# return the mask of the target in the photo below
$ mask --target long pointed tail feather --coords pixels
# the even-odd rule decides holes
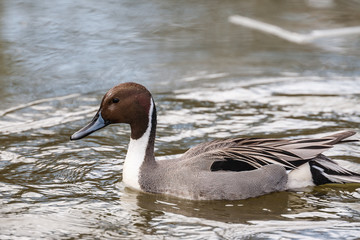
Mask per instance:
[[[346,169],[342,167],[333,161],[327,158],[323,155],[321,155],[314,160],[309,162],[311,171],[313,178],[314,184],[319,185],[329,183],[360,183],[360,174]]]

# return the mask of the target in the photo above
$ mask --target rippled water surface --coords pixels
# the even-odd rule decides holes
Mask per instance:
[[[239,239],[358,239],[360,235],[360,186],[355,184],[322,186],[297,192],[280,192],[252,199],[236,201],[188,201],[170,197],[133,192],[122,185],[122,168],[129,137],[129,127],[120,125],[109,127],[83,140],[70,143],[69,136],[89,121],[96,111],[103,94],[111,87],[121,82],[137,81],[150,89],[157,104],[158,114],[158,136],[155,147],[158,158],[166,158],[182,153],[195,144],[217,138],[246,136],[288,138],[322,136],[349,129],[360,132],[360,36],[352,35],[317,40],[308,45],[297,45],[266,34],[230,24],[227,20],[230,15],[238,14],[268,22],[296,32],[305,33],[315,29],[329,29],[360,25],[360,3],[356,1],[132,1],[33,1],[1,0],[0,8],[0,239],[112,239],[126,238]],[[347,167],[360,172],[360,143],[352,142],[329,150],[326,154]]]

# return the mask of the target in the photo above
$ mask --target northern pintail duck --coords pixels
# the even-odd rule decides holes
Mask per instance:
[[[233,200],[259,196],[271,192],[329,183],[342,183],[355,182],[360,183],[360,174],[345,169],[326,157],[321,153],[338,143],[353,141],[351,140],[344,140],[356,132],[346,131],[333,135],[315,139],[284,140],[280,139],[241,138],[217,140],[200,144],[188,150],[179,158],[168,160],[155,160],[154,151],[154,145],[156,132],[157,116],[155,104],[151,94],[144,86],[134,83],[123,83],[112,88],[103,97],[100,108],[90,123],[72,135],[70,140],[78,140],[110,124],[121,123],[131,124],[131,135],[123,169],[123,181],[128,187],[145,192],[167,194],[187,199],[208,200],[222,199]]]

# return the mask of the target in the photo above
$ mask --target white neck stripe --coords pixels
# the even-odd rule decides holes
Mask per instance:
[[[140,169],[144,161],[147,147],[149,140],[151,130],[152,120],[152,116],[154,109],[154,104],[152,98],[150,98],[150,106],[148,118],[149,120],[147,128],[144,134],[138,139],[134,139],[130,138],[130,142],[128,148],[127,154],[125,160],[123,170],[123,181],[126,186],[139,190],[141,190],[139,183],[139,179]]]

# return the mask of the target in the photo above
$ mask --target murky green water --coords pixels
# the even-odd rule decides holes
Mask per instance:
[[[182,153],[195,144],[217,138],[240,136],[291,137],[321,136],[345,129],[360,130],[360,35],[318,40],[308,45],[296,45],[277,38],[230,24],[226,19],[233,14],[239,14],[269,22],[297,32],[360,25],[360,4],[356,1],[87,1],[27,1],[1,0],[0,6],[0,239],[115,239],[126,238],[239,239],[358,239],[360,235],[360,185],[328,185],[299,192],[280,192],[249,200],[204,202],[190,201],[163,196],[138,193],[125,188],[121,182],[123,161],[127,147],[129,130],[128,126],[112,126],[81,141],[69,142],[69,136],[87,122],[93,116],[104,93],[119,82],[134,81],[144,84],[152,91],[159,111],[158,138],[156,144],[157,155],[162,158]],[[360,143],[349,143],[330,150],[326,154],[355,170],[360,171]]]

